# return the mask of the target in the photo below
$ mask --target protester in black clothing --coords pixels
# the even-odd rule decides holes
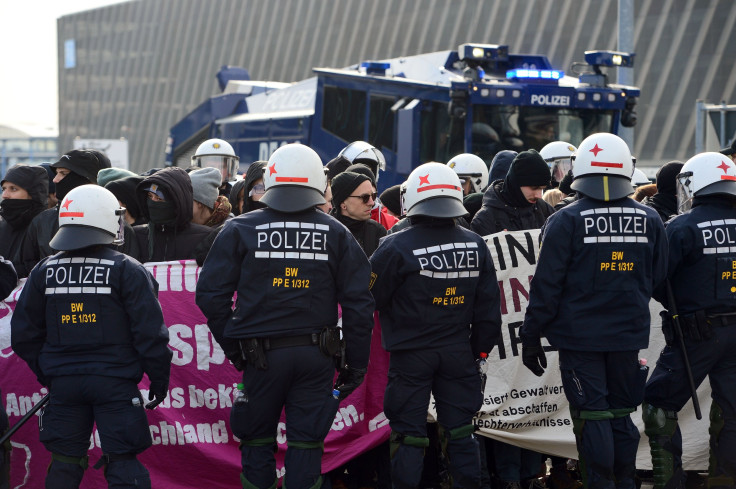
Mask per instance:
[[[656,210],[663,222],[667,222],[669,219],[678,214],[676,190],[676,178],[683,166],[683,163],[679,161],[671,161],[662,166],[658,171],[656,175],[656,181],[657,193],[650,197],[644,198],[641,203]]]
[[[16,269],[21,267],[21,244],[27,229],[34,217],[46,209],[48,192],[48,178],[45,169],[39,166],[30,166],[23,164],[18,164],[8,170],[2,182],[2,200],[0,204],[0,255],[11,261]]]
[[[20,277],[26,277],[32,268],[42,259],[56,252],[49,244],[59,227],[58,220],[61,203],[68,192],[81,185],[97,184],[97,173],[102,169],[111,167],[110,161],[105,154],[96,150],[86,149],[69,151],[50,167],[57,173],[53,181],[56,187],[56,195],[59,202],[56,207],[43,211],[35,217],[28,228],[22,244],[21,257],[21,264],[16,270]],[[124,232],[124,243],[118,246],[113,245],[117,251],[138,258],[138,249],[131,226],[126,225]]]
[[[540,228],[553,211],[552,207],[541,198],[543,190],[549,184],[550,178],[549,168],[545,162],[535,150],[529,150],[518,154],[514,159],[504,180],[495,181],[485,192],[482,206],[471,222],[471,228],[480,235],[484,236],[506,230],[519,230]]]
[[[195,249],[212,230],[208,227],[191,222],[193,213],[193,190],[191,180],[185,170],[177,167],[169,167],[150,175],[139,184],[136,190],[139,204],[145,217],[149,220],[149,224],[136,226],[134,229],[140,250],[141,262],[149,262],[194,259],[196,255]]]
[[[331,184],[334,217],[348,228],[369,258],[377,247],[379,239],[386,235],[386,230],[376,221],[371,220],[371,210],[374,204],[376,196],[371,179],[366,175],[346,171],[335,176]]]

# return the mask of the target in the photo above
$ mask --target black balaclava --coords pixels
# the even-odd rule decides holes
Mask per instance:
[[[43,167],[19,164],[10,168],[0,183],[9,182],[25,190],[31,199],[4,199],[0,204],[0,215],[14,229],[21,229],[27,226],[33,218],[47,207],[48,189],[48,179],[46,171]]]
[[[529,186],[533,187],[538,186],[545,187],[549,185],[551,178],[549,167],[539,153],[532,149],[518,153],[512,162],[505,179],[502,194],[509,204],[516,207],[524,207],[534,205],[525,198],[520,187],[525,186]]]
[[[175,204],[170,201],[154,201],[149,199],[146,203],[149,211],[150,222],[155,225],[172,226],[176,224],[177,218],[177,210]]]
[[[683,163],[679,161],[671,161],[662,166],[657,172],[656,179],[657,192],[661,194],[666,194],[676,196],[676,176],[680,173],[683,166]]]
[[[56,184],[56,195],[59,202],[61,202],[70,191],[79,186],[93,183],[84,177],[72,171],[63,178],[63,179]]]

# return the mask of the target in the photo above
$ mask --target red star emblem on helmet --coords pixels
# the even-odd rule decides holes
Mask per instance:
[[[728,169],[731,167],[724,161],[722,161],[720,165],[716,166],[719,168],[723,170],[725,175],[728,171]]]
[[[270,166],[269,167],[269,176],[270,176],[277,172],[275,168],[275,163],[274,163]]]
[[[598,157],[597,156],[600,151],[602,151],[602,148],[599,148],[596,142],[596,145],[590,150],[589,151],[594,153],[594,156]]]
[[[69,206],[72,201],[73,203],[73,200],[71,200],[67,199],[62,206],[63,209],[69,210]]]
[[[428,174],[424,176],[419,175],[419,185],[427,184],[428,186],[430,183],[428,178],[429,176]]]

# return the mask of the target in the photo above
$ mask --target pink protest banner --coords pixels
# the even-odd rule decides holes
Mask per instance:
[[[149,426],[154,445],[138,457],[151,472],[152,487],[167,489],[190,487],[239,488],[240,456],[238,441],[231,433],[229,419],[235,388],[241,377],[211,336],[204,317],[195,304],[194,297],[199,269],[193,261],[146,264],[160,285],[159,297],[170,336],[170,346],[174,352],[168,398],[156,409],[148,412]],[[387,380],[388,354],[381,348],[380,325],[376,319],[368,376],[359,389],[341,403],[326,441],[322,470],[327,472],[388,439],[390,431],[383,409],[383,397]],[[11,427],[47,393],[24,362],[13,353],[10,344],[10,319],[18,297],[23,289],[20,285],[0,306],[0,387]],[[38,439],[38,417],[33,417],[12,437],[11,488],[42,488],[50,456]],[[81,488],[107,487],[102,471],[90,468],[101,456],[99,437],[95,429],[90,444],[90,467],[86,472]],[[278,443],[277,468],[279,477],[284,476],[283,457],[286,448],[285,427],[282,417],[277,434]],[[148,382],[145,378],[139,387],[147,399]]]

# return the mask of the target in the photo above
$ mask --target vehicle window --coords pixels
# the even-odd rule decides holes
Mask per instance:
[[[325,86],[323,105],[322,128],[348,142],[365,139],[365,123],[366,95],[364,91],[348,89],[340,87]]]

